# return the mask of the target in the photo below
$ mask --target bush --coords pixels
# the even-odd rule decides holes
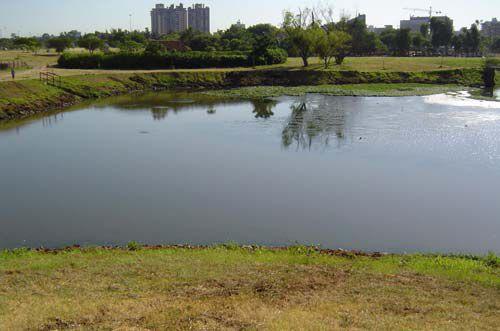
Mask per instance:
[[[266,64],[270,65],[275,64],[282,64],[286,62],[288,57],[288,56],[287,52],[283,49],[279,48],[269,48],[271,49],[267,49],[265,56]]]
[[[93,69],[100,68],[100,64],[102,61],[103,54],[97,53],[93,54],[85,53],[63,53],[58,60],[58,64],[60,67],[74,69]]]
[[[167,69],[176,68],[183,69],[212,68],[216,67],[221,68],[244,67],[249,66],[251,62],[248,55],[239,53],[199,52],[167,52],[157,53],[151,52],[135,53],[131,53],[119,52],[121,53],[107,54],[97,53],[93,54],[73,53],[65,53],[60,56],[58,63],[61,68],[80,69]],[[259,65],[284,63],[287,59],[287,55],[285,51],[280,49],[269,49],[258,63]]]
[[[141,249],[142,247],[142,245],[134,241],[127,243],[127,249],[130,251],[137,251]]]

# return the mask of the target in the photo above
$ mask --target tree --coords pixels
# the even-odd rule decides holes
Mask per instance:
[[[36,54],[39,49],[41,48],[41,44],[40,41],[35,38],[31,37],[32,38],[20,37],[14,36],[13,45],[18,48],[25,50],[28,50],[33,52]]]
[[[346,22],[349,30],[347,31],[352,37],[352,50],[353,54],[359,55],[363,55],[371,52],[370,51],[368,43],[369,39],[367,28],[365,22],[358,17]]]
[[[161,42],[155,41],[150,41],[146,47],[145,52],[146,55],[159,55],[165,52],[166,52],[166,48]]]
[[[323,60],[325,68],[326,69],[329,67],[330,63],[333,58],[335,54],[333,35],[333,32],[329,31],[323,31],[317,41],[316,48],[316,52],[320,58]]]
[[[429,37],[429,31],[430,27],[429,24],[426,23],[421,25],[419,30],[421,35],[426,39]]]
[[[482,40],[478,29],[477,24],[472,24],[470,29],[465,28],[465,27],[461,29],[459,34],[452,37],[451,43],[455,51],[455,53],[459,53],[464,52],[468,55],[473,54],[471,55],[476,55],[480,52],[481,44]]]
[[[400,55],[404,56],[408,56],[408,53],[410,49],[412,40],[411,37],[411,30],[409,29],[399,29],[398,31],[397,29],[396,37],[395,41],[397,49]]]
[[[78,46],[87,49],[91,54],[95,52],[94,51],[104,47],[104,43],[101,39],[94,35],[89,34],[78,40]]]
[[[417,51],[422,51],[423,48],[425,44],[426,40],[422,34],[421,33],[417,33],[412,36],[412,42],[413,48]]]
[[[386,29],[381,33],[380,38],[384,45],[386,45],[390,52],[394,54],[397,50],[396,40],[397,30],[393,29]]]
[[[119,46],[120,50],[128,53],[132,53],[137,52],[143,48],[143,45],[132,40],[126,40],[121,44]]]
[[[82,37],[82,33],[76,30],[70,30],[72,31],[62,33],[61,36],[64,37],[68,38],[74,43],[79,39]]]
[[[286,12],[284,17],[283,28],[287,36],[288,41],[302,59],[304,67],[309,66],[309,58],[314,55],[314,54],[318,39],[321,38],[322,29],[313,19],[312,10],[306,9],[301,11],[297,16],[291,12]]]
[[[253,43],[251,35],[246,29],[238,25],[233,25],[225,31],[218,33],[220,41],[220,45],[222,49],[232,51],[252,51]]]
[[[463,34],[458,34],[460,35],[454,35],[452,38],[451,42],[451,46],[453,47],[455,54],[456,55],[463,53],[461,52],[463,51],[465,38]]]
[[[470,48],[472,52],[475,56],[476,55],[478,54],[481,42],[481,38],[480,33],[476,24],[472,24],[472,25],[469,31]]]
[[[446,17],[433,17],[430,22],[431,38],[431,42],[432,46],[436,49],[440,47],[445,47],[445,54],[448,54],[448,48],[451,42],[454,31],[453,27],[453,23],[450,18]]]
[[[268,49],[277,47],[277,37],[278,29],[270,24],[258,24],[247,29],[252,45],[252,55],[255,57],[259,57],[264,56],[267,50]]]
[[[72,43],[70,39],[65,37],[54,37],[56,38],[52,38],[47,41],[47,47],[49,48],[53,48],[55,49],[57,53],[61,53],[65,51],[66,49],[71,47]]]
[[[352,38],[351,37],[348,33],[341,31],[337,31],[333,36],[333,40],[335,47],[334,46],[335,54],[335,61],[337,65],[341,65],[351,49],[351,42]]]
[[[185,45],[189,47],[194,51],[207,51],[215,49],[217,49],[218,45],[218,38],[207,33],[203,33],[199,32],[201,33],[196,33],[187,44]]]
[[[500,53],[500,38],[498,38],[494,40],[491,46],[491,50],[496,53]]]
[[[11,39],[9,38],[0,38],[0,50],[9,49],[13,48],[13,43]]]

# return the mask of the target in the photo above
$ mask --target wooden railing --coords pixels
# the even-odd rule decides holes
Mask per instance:
[[[57,87],[62,87],[62,81],[61,76],[58,75],[52,72],[40,72],[40,81],[48,85],[51,85]]]

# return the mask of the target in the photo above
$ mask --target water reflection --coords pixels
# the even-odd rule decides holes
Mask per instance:
[[[491,98],[495,100],[499,100],[500,102],[500,89],[496,88],[485,88],[487,89],[483,89],[481,94],[486,97]]]
[[[207,109],[207,114],[212,115],[216,114],[216,110],[214,106],[209,106],[208,111]]]
[[[216,107],[227,105],[238,105],[243,102],[240,100],[215,98],[201,94],[197,94],[182,92],[173,92],[171,93],[150,93],[128,96],[123,96],[107,100],[101,104],[99,103],[94,106],[97,108],[107,108],[111,105],[122,111],[141,111],[150,110],[153,119],[158,121],[165,120],[169,114],[177,114],[182,111],[206,109],[206,114],[213,115],[217,113]]]
[[[223,99],[211,97],[200,94],[172,93],[167,94],[152,94],[136,95],[132,97],[120,97],[115,99],[111,103],[123,111],[138,110],[142,111],[150,109],[154,120],[160,121],[166,119],[169,113],[177,114],[178,112],[196,109],[205,108],[208,115],[213,115],[217,113],[216,107],[228,105],[241,105],[243,100],[227,99]],[[251,103],[256,118],[268,119],[274,115],[273,109],[278,105],[279,101],[270,99],[256,100],[248,100],[247,102]],[[111,100],[107,100],[107,103],[101,105],[97,104],[96,108],[108,108]]]
[[[154,120],[164,120],[167,116],[169,109],[165,107],[153,107],[151,110],[152,115]]]
[[[255,118],[262,118],[266,119],[271,117],[274,116],[273,108],[275,108],[278,103],[278,101],[270,99],[265,99],[263,100],[256,100],[252,101],[253,106],[254,108],[253,113],[255,114]]]
[[[338,247],[396,252],[484,252],[500,250],[499,197],[500,171],[500,108],[469,106],[432,103],[421,97],[389,98],[360,98],[313,95],[259,101],[200,99],[195,95],[163,93],[156,95],[119,97],[81,106],[56,117],[39,116],[16,126],[0,124],[0,202],[0,249],[27,246],[59,247],[72,244],[95,245],[123,245],[132,240],[152,244],[172,243],[209,244],[232,241],[251,244],[283,245],[298,242]],[[20,137],[14,130],[22,125]]]
[[[58,124],[58,122],[62,121],[64,118],[64,113],[58,113],[60,114],[55,114],[51,116],[43,117],[42,120],[42,126],[45,127],[51,127]]]
[[[282,133],[282,143],[283,147],[288,148],[295,145],[297,149],[311,149],[314,143],[316,143],[327,148],[330,144],[333,135],[336,139],[337,143],[341,145],[345,137],[346,114],[342,105],[337,103],[335,98],[322,98],[318,101],[314,99],[303,98],[291,106],[292,113]]]

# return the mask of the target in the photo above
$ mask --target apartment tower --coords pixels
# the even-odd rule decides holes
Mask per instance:
[[[196,4],[188,9],[188,26],[194,30],[206,33],[210,33],[210,8],[202,4]]]
[[[172,33],[176,33],[181,32],[187,30],[188,24],[188,18],[187,9],[181,4],[177,6],[171,5],[170,7],[166,7],[162,4],[157,4],[151,12],[152,29],[152,33],[158,36],[167,34]]]

